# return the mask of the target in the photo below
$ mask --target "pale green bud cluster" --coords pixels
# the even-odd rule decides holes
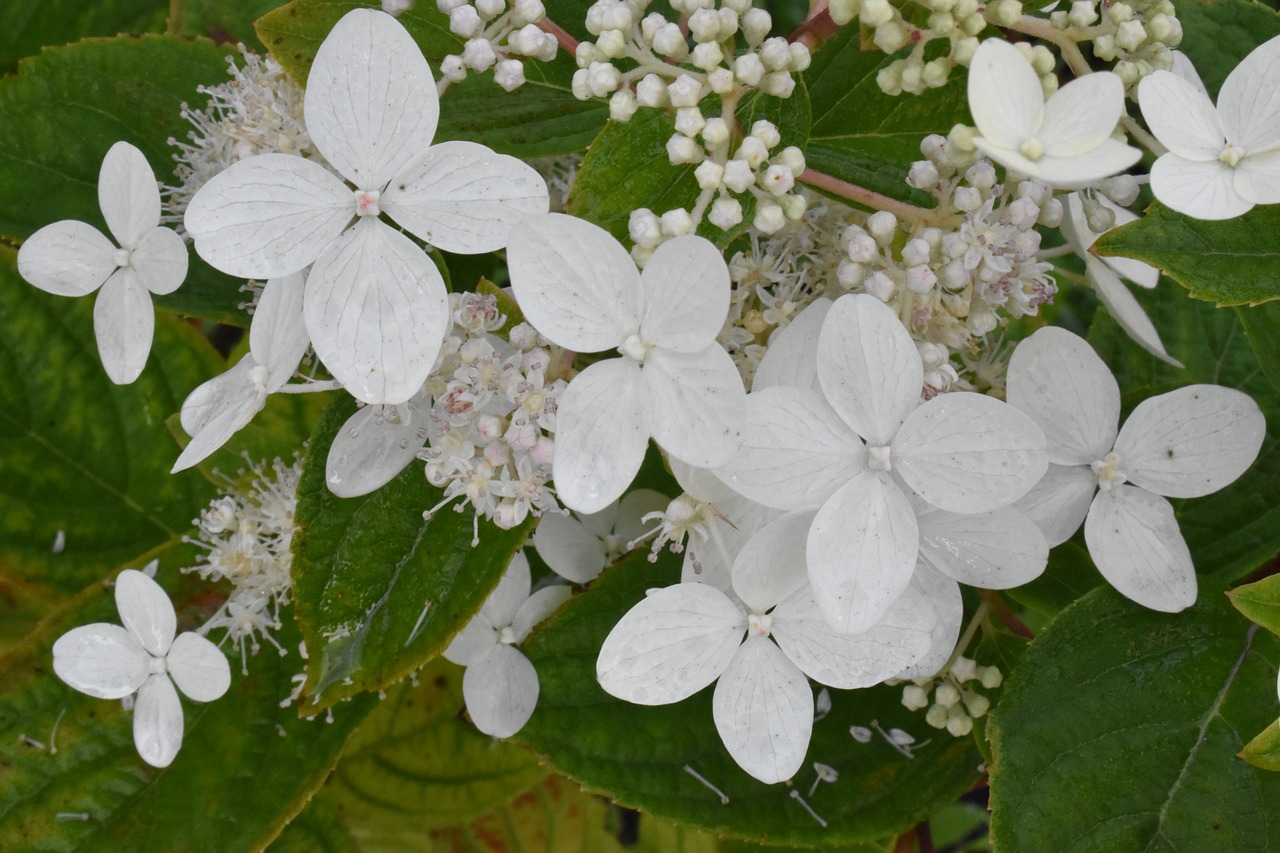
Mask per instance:
[[[972,732],[974,720],[985,716],[990,707],[990,700],[978,688],[993,690],[1002,685],[1003,675],[996,666],[981,666],[971,659],[960,655],[942,672],[930,679],[915,681],[904,686],[902,704],[910,710],[926,709],[925,720],[933,728],[946,730],[955,737],[964,737]]]
[[[1074,0],[1068,9],[1054,10],[1050,16],[1050,24],[1077,42],[1091,43],[1093,55],[1104,62],[1114,63],[1113,70],[1122,80],[1132,96],[1140,80],[1156,70],[1169,70],[1172,65],[1172,50],[1180,44],[1183,30],[1172,3],[1167,0],[1132,0],[1102,5],[1096,0]]]
[[[445,56],[441,64],[441,72],[445,85],[462,81],[469,72],[485,72],[493,69],[495,82],[509,93],[525,83],[525,75],[522,57],[542,61],[554,60],[558,46],[554,36],[541,30],[536,24],[544,19],[546,12],[541,0],[516,0],[510,5],[504,0],[436,0],[439,11],[448,17],[451,32],[466,40],[461,54]]]

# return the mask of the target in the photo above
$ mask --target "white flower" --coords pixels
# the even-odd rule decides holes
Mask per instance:
[[[1109,72],[1089,73],[1063,86],[1046,101],[1038,76],[1025,56],[1013,45],[998,39],[987,39],[973,55],[968,81],[968,100],[979,135],[973,141],[982,152],[1005,167],[1061,188],[1079,188],[1129,168],[1141,158],[1141,151],[1111,138],[1124,110],[1124,85],[1116,74]]]
[[[161,200],[155,176],[141,151],[126,142],[117,142],[107,153],[101,166],[98,188],[99,204],[109,229],[120,249],[89,224],[72,220],[59,221],[38,230],[23,243],[18,254],[18,270],[25,280],[47,292],[64,296],[84,296],[101,287],[94,309],[95,335],[104,368],[112,381],[120,385],[134,382],[146,364],[154,332],[154,316],[150,294],[164,295],[175,291],[185,279],[188,266],[187,249],[175,232],[160,226]]]
[[[853,634],[875,625],[908,586],[919,552],[919,527],[908,494],[912,491],[934,507],[958,513],[986,513],[1012,503],[1038,482],[1047,464],[1042,433],[1030,419],[998,400],[978,394],[950,392],[921,403],[924,372],[918,349],[892,309],[870,295],[844,295],[828,309],[818,337],[816,375],[821,388],[773,386],[750,394],[743,452],[716,472],[729,486],[759,503],[786,510],[820,506],[807,545],[809,576],[823,613],[832,625]],[[799,377],[802,372],[795,364],[784,372]]]
[[[695,466],[712,467],[725,463],[737,449],[745,410],[745,391],[733,361],[715,340],[729,311],[730,276],[720,251],[706,239],[689,235],[660,244],[640,275],[626,250],[602,228],[565,215],[553,214],[527,219],[512,232],[508,252],[513,291],[528,321],[552,342],[581,353],[616,349],[624,357],[597,361],[573,379],[559,402],[553,471],[558,496],[564,505],[581,512],[597,512],[620,496],[638,472],[650,436],[672,456]]]
[[[1153,133],[1169,149],[1151,168],[1151,189],[1159,201],[1173,209],[1198,219],[1217,220],[1238,217],[1257,204],[1280,203],[1280,36],[1260,45],[1234,69],[1220,88],[1217,109],[1197,79],[1189,80],[1169,71],[1156,71],[1141,81],[1137,92],[1142,113]]]
[[[331,492],[340,497],[355,497],[373,492],[392,480],[417,457],[427,440],[431,398],[425,387],[406,403],[393,406],[364,406],[349,417],[335,437],[326,459],[326,482]]]
[[[213,643],[191,631],[175,637],[176,619],[172,603],[157,583],[138,570],[125,570],[116,578],[115,597],[123,627],[109,623],[95,623],[73,629],[60,637],[53,645],[54,671],[64,682],[80,692],[102,699],[121,699],[136,693],[133,728],[136,748],[143,759],[154,767],[167,767],[179,751],[183,737],[183,711],[174,684],[191,700],[207,703],[224,695],[230,684],[230,667],[224,655]]]
[[[856,637],[834,633],[823,620],[805,577],[803,554],[811,513],[799,512],[786,515],[764,528],[741,550],[733,569],[733,597],[706,583],[684,583],[651,591],[620,620],[603,643],[597,663],[597,677],[605,692],[636,704],[659,705],[681,701],[716,681],[712,717],[729,754],[746,772],[765,783],[775,783],[791,778],[803,763],[813,725],[814,699],[805,675],[825,685],[845,689],[872,686],[910,666],[928,651],[935,616],[931,607],[909,594],[881,622]]]
[[[309,345],[302,309],[305,278],[302,272],[267,281],[259,300],[250,327],[250,352],[226,372],[203,383],[191,392],[183,404],[180,417],[182,426],[193,438],[173,465],[172,472],[184,470],[207,458],[247,424],[265,405],[268,396],[284,386],[296,370]]]
[[[453,640],[443,655],[451,662],[466,667],[463,679],[463,692],[469,714],[479,730],[493,737],[504,738],[512,736],[522,728],[534,711],[539,693],[537,674],[531,662],[515,646],[525,639],[533,627],[545,619],[571,596],[570,587],[563,585],[546,587],[530,595],[531,579],[528,559],[520,552],[515,555],[506,573],[479,612]]]
[[[1010,361],[1006,398],[1037,422],[1046,434],[1050,466],[1043,480],[1017,505],[1042,528],[1051,547],[1068,539],[1084,520],[1086,544],[1098,570],[1123,595],[1149,608],[1174,613],[1194,603],[1197,577],[1170,503],[1161,496],[1187,498],[1210,494],[1233,482],[1254,462],[1265,435],[1266,421],[1254,400],[1237,390],[1214,385],[1192,385],[1143,401],[1119,430],[1120,392],[1112,373],[1086,342],[1065,330],[1047,326],[1020,343]]]
[[[503,248],[512,225],[527,215],[547,210],[546,185],[531,167],[471,142],[450,142],[430,146],[440,114],[436,86],[424,56],[400,23],[382,12],[357,8],[342,18],[318,49],[304,97],[307,128],[316,147],[342,177],[309,160],[285,154],[263,154],[240,161],[204,185],[189,205],[184,222],[201,257],[228,274],[262,279],[292,274],[315,262],[307,279],[304,309],[307,329],[318,356],[355,397],[370,403],[401,404],[418,391],[432,367],[450,322],[444,281],[428,255],[400,231],[378,219],[384,212],[413,234],[448,252],[479,253]]]
[[[614,562],[631,549],[632,543],[641,538],[644,532],[644,520],[650,513],[663,511],[670,501],[667,497],[651,490],[641,489],[629,493],[597,513],[581,513],[575,518],[557,513],[546,513],[539,523],[533,539],[533,547],[550,568],[562,577],[574,583],[585,584],[596,578],[606,566]]]

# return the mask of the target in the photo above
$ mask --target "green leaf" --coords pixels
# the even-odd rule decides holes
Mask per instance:
[[[262,52],[265,48],[258,39],[254,27],[254,20],[280,6],[280,0],[182,0],[179,9],[178,27],[182,34],[206,37],[218,42],[245,43],[251,50]]]
[[[875,76],[894,59],[877,51],[861,51],[858,26],[843,27],[816,52],[804,76],[812,107],[812,126],[805,154],[808,168],[917,206],[932,207],[935,203],[932,195],[910,188],[905,182],[911,163],[922,158],[920,143],[930,133],[946,134],[955,123],[969,121],[964,75],[956,74],[943,87],[915,95],[888,96],[881,91]]]
[[[1280,233],[1280,207],[1259,205],[1242,217],[1223,221],[1198,220],[1154,203],[1143,218],[1107,233],[1094,244],[1098,254],[1136,258],[1158,268],[1187,289],[1193,297],[1225,306],[1256,304],[1280,298],[1280,246],[1273,241],[1259,239],[1259,235]]]
[[[1233,605],[1249,619],[1276,634],[1280,634],[1280,575],[1273,575],[1262,580],[1229,591],[1228,595]]]
[[[1185,370],[1174,369],[1138,348],[1104,311],[1097,314],[1088,338],[1117,377],[1126,413],[1145,398],[1198,382],[1230,386],[1253,396],[1265,415],[1269,429],[1256,462],[1239,480],[1219,492],[1200,498],[1173,501],[1179,524],[1199,572],[1216,574],[1224,583],[1239,580],[1280,552],[1280,393],[1267,381],[1243,332],[1238,313],[1177,296],[1162,288],[1134,293],[1153,321],[1172,355],[1187,365]]]
[[[1280,640],[1256,629],[1234,612],[1217,589],[1203,589],[1198,604],[1176,616],[1144,610],[1108,589],[1098,589],[1061,614],[1031,645],[987,725],[995,757],[991,772],[992,843],[1001,850],[1273,850],[1280,844],[1280,777],[1258,772],[1236,759],[1245,733],[1259,730],[1275,717],[1275,686]]]
[[[1262,732],[1247,744],[1238,755],[1252,765],[1268,771],[1280,771],[1280,721],[1274,721]]]
[[[712,720],[710,688],[676,705],[652,707],[632,705],[603,693],[596,680],[596,658],[605,637],[625,612],[644,596],[646,589],[678,581],[680,558],[664,552],[655,567],[637,552],[605,574],[529,638],[524,650],[539,672],[540,694],[537,711],[517,737],[588,789],[607,793],[622,805],[668,820],[771,844],[839,845],[897,834],[955,798],[975,782],[980,758],[971,740],[935,734],[901,704],[901,687],[884,686],[858,691],[832,691],[832,714],[815,723],[809,755],[793,783],[829,826],[824,829],[790,796],[786,785],[766,786],[739,769],[722,745]],[[884,728],[901,727],[930,742],[909,759],[878,738],[864,745],[849,736],[850,725],[869,726],[874,719]],[[840,773],[839,782],[823,785],[809,798],[813,761],[829,764]],[[728,795],[728,804],[685,771],[688,765]]]
[[[111,145],[122,139],[142,150],[161,183],[174,181],[172,151],[167,142],[170,137],[184,138],[191,128],[180,116],[181,103],[197,101],[196,86],[225,80],[227,48],[168,36],[149,35],[141,38],[98,39],[48,51],[23,63],[17,74],[0,80],[0,234],[20,241],[51,222],[67,219],[83,220],[106,232],[98,205],[97,182],[102,159]],[[156,305],[180,313],[245,324],[239,289],[244,282],[215,272],[192,252],[188,280],[175,293],[155,298]]]
[[[363,850],[343,824],[337,810],[324,795],[323,790],[309,802],[305,809],[290,822],[268,848],[271,853],[371,853],[367,848]]]
[[[1252,0],[1180,0],[1177,6],[1177,16],[1182,26],[1183,36],[1178,48],[1191,59],[1208,90],[1215,98],[1224,80],[1240,61],[1257,46],[1280,34],[1280,14],[1266,4]]]
[[[20,59],[39,53],[43,47],[62,45],[93,36],[113,36],[119,33],[159,32],[164,29],[169,3],[165,0],[98,0],[90,4],[81,0],[8,0],[4,7],[4,27],[0,29],[0,74],[12,70]]]
[[[56,638],[73,627],[97,621],[119,622],[111,591],[105,583],[95,583],[54,614],[0,665],[0,848],[8,850],[137,849],[199,851],[248,850],[265,846],[323,782],[350,732],[377,701],[365,696],[334,711],[332,722],[300,720],[294,710],[279,705],[291,693],[291,677],[304,663],[294,652],[283,658],[269,649],[251,660],[248,677],[234,669],[231,689],[225,696],[208,704],[184,702],[185,734],[182,749],[168,769],[149,768],[135,753],[130,718],[119,703],[90,698],[63,684],[51,671],[51,647]],[[194,564],[197,548],[171,544],[157,554],[162,563],[158,579],[176,598],[180,630],[192,629],[209,615],[208,603],[221,593],[175,570]],[[276,636],[287,648],[296,649],[300,637],[289,618]],[[21,738],[21,734],[40,742],[42,749]]]
[[[1053,616],[1105,581],[1094,566],[1086,548],[1073,539],[1061,544],[1051,550],[1047,567],[1042,575],[1029,583],[1004,592],[1010,597],[1044,616]]]
[[[12,251],[0,249],[0,315],[9,318],[7,333],[0,339],[0,463],[0,569],[7,578],[22,579],[68,592],[79,589],[126,560],[180,536],[213,495],[212,486],[196,473],[169,474],[179,449],[165,432],[164,419],[179,408],[188,391],[218,370],[217,353],[188,325],[162,314],[157,319],[153,352],[141,377],[129,386],[113,386],[101,366],[93,331],[93,298],[63,298],[43,293],[18,278]],[[65,535],[65,549],[52,553],[58,531]]]
[[[1274,301],[1253,307],[1236,309],[1246,336],[1262,369],[1276,390],[1280,392],[1280,304]]]
[[[312,439],[299,486],[293,569],[296,611],[310,656],[303,711],[311,715],[359,692],[386,688],[436,656],[479,608],[526,537],[531,521],[505,532],[484,521],[473,547],[473,514],[442,507],[425,521],[422,513],[440,504],[443,492],[426,484],[421,464],[410,464],[398,477],[371,495],[345,499],[331,494],[325,480],[325,459],[334,437],[355,409],[354,400],[344,397],[333,402]]]

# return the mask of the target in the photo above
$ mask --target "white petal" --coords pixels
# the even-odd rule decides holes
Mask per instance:
[[[24,279],[39,289],[60,296],[84,296],[100,287],[116,269],[114,254],[117,248],[95,228],[79,221],[63,220],[41,228],[24,241],[19,250],[17,259],[19,272]]]
[[[1141,80],[1138,89],[1138,97],[1143,117],[1154,134],[1169,150],[1185,159],[1196,161],[1211,161],[1217,159],[1226,142],[1218,113],[1208,95],[1194,84],[1169,71],[1157,70]]]
[[[495,628],[483,615],[476,614],[451,641],[442,654],[447,660],[458,665],[469,667],[475,665],[492,651],[499,643],[499,635]]]
[[[1046,473],[1039,483],[1012,506],[1031,519],[1043,533],[1049,547],[1054,547],[1070,539],[1084,522],[1097,487],[1097,479],[1089,468],[1080,466],[1062,466],[1050,464]]]
[[[532,543],[538,554],[549,567],[562,577],[574,583],[585,584],[597,577],[606,565],[606,556],[601,540],[576,519],[556,513],[548,512],[539,521]]]
[[[714,341],[702,350],[691,353],[655,348],[646,359],[641,372],[648,395],[652,434],[656,442],[671,455],[687,463],[701,467],[715,467],[728,462],[742,444],[742,426],[747,419],[746,393],[739,373],[731,358],[718,343]]]
[[[167,675],[161,673],[150,676],[140,689],[134,707],[133,733],[136,748],[140,756],[150,765],[161,768],[166,767],[173,761],[181,747],[183,738],[183,714],[179,698],[172,682]]]
[[[1218,107],[1223,127],[1230,141],[1249,151],[1280,144],[1280,35],[1255,48],[1230,74],[1224,82],[1219,93]]]
[[[672,457],[668,462],[672,473],[682,490],[698,500],[715,503],[738,496],[737,492],[724,483],[713,470],[690,465]],[[750,395],[748,395],[748,411],[750,408]]]
[[[107,623],[96,623],[75,628],[59,637],[52,648],[54,672],[67,684],[80,692],[102,699],[119,699],[134,693],[148,677],[151,658],[130,632],[118,625]]]
[[[1087,464],[1103,458],[1112,448],[1118,429],[1120,410],[1119,387],[1111,371],[1086,341],[1071,332],[1051,326],[1042,328],[1018,344],[1009,362],[1006,401],[1036,423],[1044,433],[1049,461],[1059,465]]]
[[[477,662],[467,667],[463,677],[463,693],[468,712],[477,729],[493,737],[504,738],[512,736],[522,728],[535,710],[540,688],[536,671],[525,655],[510,645],[499,644],[487,655]]]
[[[563,505],[580,512],[596,512],[618,499],[636,476],[646,450],[650,433],[649,402],[640,368],[625,357],[598,362],[585,369],[570,382],[559,402],[553,464],[553,477],[558,498]]]
[[[810,685],[803,674],[776,645],[765,638],[751,636],[743,645],[718,682],[713,697],[713,715],[717,730],[728,752],[743,770],[760,781],[771,784],[790,779],[802,766],[812,732],[814,703]]]
[[[146,364],[154,333],[154,312],[149,293],[131,268],[120,268],[103,286],[96,299],[94,309],[94,330],[104,369],[115,384],[130,384],[140,375]]]
[[[1134,486],[1122,485],[1107,491],[1100,492],[1094,500],[1085,523],[1085,538],[1091,556],[1102,575],[1122,594],[1145,607],[1165,612],[1179,612],[1194,603],[1196,596],[1196,578],[1189,550],[1181,534],[1172,507],[1166,499]]]
[[[737,555],[732,568],[732,588],[741,600],[754,611],[762,613],[774,607],[803,587],[807,587],[806,550],[809,531],[816,512],[809,510],[800,510],[786,515],[764,526],[749,539]]]
[[[982,394],[954,392],[937,396],[909,415],[892,444],[893,467],[911,489],[932,505],[955,512],[985,512],[1009,504],[1026,493],[1041,479],[1048,465],[1044,434],[1029,417],[1010,405]]]
[[[105,156],[100,169],[98,188],[99,204],[109,229],[121,247],[133,249],[146,232],[157,227],[160,221],[161,203],[159,189],[154,173],[142,152],[130,144],[122,141],[114,144]]]
[[[193,197],[184,216],[184,227],[194,240],[195,251],[213,267],[233,276],[262,279],[291,274],[313,262],[346,228],[356,212],[353,192],[338,178],[316,162],[297,156],[269,152],[240,161],[210,179]]]
[[[822,296],[804,309],[786,326],[776,331],[770,338],[768,347],[758,366],[753,378],[752,391],[759,391],[772,386],[789,386],[821,390],[817,375],[817,341],[832,301]]]
[[[884,473],[865,471],[835,493],[820,509],[811,528],[807,544],[809,578],[822,613],[832,627],[849,635],[872,628],[889,610],[908,585],[916,561],[919,535],[915,516],[905,495]]]
[[[284,385],[296,370],[310,343],[306,328],[303,308],[306,277],[300,272],[268,280],[262,289],[250,325],[250,350],[256,362],[267,368],[269,379],[266,387],[269,392],[274,392]]]
[[[1193,85],[1209,99],[1209,94],[1192,62],[1182,51],[1174,50],[1172,54],[1172,66],[1170,71]]]
[[[618,539],[620,548],[625,543],[637,538],[653,527],[651,522],[645,523],[642,518],[650,513],[664,511],[670,503],[670,498],[653,490],[647,489],[638,489],[624,495],[617,507],[616,519],[607,533],[611,533]],[[705,475],[711,480],[717,482],[709,472]]]
[[[1068,240],[1074,241],[1077,251],[1082,253],[1094,244],[1101,234],[1089,228],[1079,193],[1075,191],[1066,197],[1068,217],[1064,218],[1061,228]],[[1159,270],[1135,259],[1109,256],[1103,258],[1104,263],[1121,276],[1147,289],[1157,286],[1160,274]],[[1119,206],[1100,194],[1094,200],[1113,214],[1116,227],[1136,221],[1139,217],[1125,208]]]
[[[1243,199],[1258,204],[1272,204],[1280,202],[1280,150],[1273,150],[1244,157],[1235,170],[1234,186],[1237,192]]]
[[[397,407],[393,417],[385,407],[366,406],[356,411],[346,422],[335,437],[326,460],[326,482],[331,492],[340,497],[354,497],[371,493],[385,485],[412,463],[425,443],[429,401],[416,396],[410,403]]]
[[[923,366],[917,349],[909,334],[892,310],[875,297],[861,294],[843,296],[833,304],[823,325],[818,344],[818,377],[825,395],[837,414],[871,445],[888,445],[907,415],[919,405],[923,379]]]
[[[200,702],[214,701],[225,694],[230,685],[231,676],[227,658],[219,648],[207,639],[193,632],[185,632],[174,640],[166,658],[168,670],[178,688],[190,699]]]
[[[156,227],[145,231],[131,254],[131,263],[141,284],[154,294],[165,295],[178,289],[184,281],[188,272],[189,258],[186,244],[177,233],[168,228]]]
[[[1121,430],[1115,448],[1128,480],[1138,486],[1161,495],[1182,498],[1199,497],[1218,491],[1238,479],[1255,460],[1266,434],[1265,418],[1253,398],[1235,389],[1214,385],[1192,385],[1145,400],[1135,408]]]
[[[931,610],[935,618],[934,627],[930,633],[929,648],[923,657],[894,676],[901,680],[932,677],[949,661],[955,648],[963,623],[963,600],[959,586],[955,581],[924,564],[918,564],[913,574],[912,582],[894,609],[913,603],[917,609],[926,608]]]
[[[228,371],[207,381],[194,389],[184,402],[180,417],[183,428],[193,439],[178,457],[171,471],[177,472],[195,465],[223,446],[233,435],[250,422],[265,403],[265,394],[251,383],[250,372],[257,366],[252,355],[247,355]]]
[[[848,635],[835,631],[824,620],[810,588],[806,585],[780,604],[773,612],[773,636],[785,654],[809,677],[820,683],[841,689],[868,688],[896,675],[922,658],[931,648],[932,634],[937,618],[929,602],[909,586],[881,620],[864,632]]]
[[[1172,152],[1160,157],[1153,165],[1151,171],[1151,188],[1157,199],[1171,209],[1199,219],[1212,220],[1232,219],[1246,213],[1254,204],[1242,198],[1234,188],[1234,175],[1231,169],[1219,161],[1199,162],[1184,159]]]
[[[432,146],[398,173],[380,199],[381,209],[408,231],[446,252],[472,254],[505,249],[511,229],[525,217],[546,214],[548,209],[548,191],[544,180],[533,168],[513,157],[498,154],[477,143],[454,141]]]
[[[639,274],[628,252],[606,231],[586,221],[560,214],[527,218],[511,232],[507,250],[512,290],[528,321],[551,341],[579,352],[595,352],[618,347],[639,329],[642,293]]]
[[[359,9],[347,13],[333,28],[318,49],[306,85],[304,106],[307,128],[317,149],[345,177],[364,190],[381,190],[412,158],[431,144],[440,112],[436,85],[426,59],[406,30],[393,17],[373,10]]]
[[[318,259],[307,278],[304,305],[306,327],[316,353],[331,372],[354,397],[368,403],[400,404],[419,391],[434,364],[450,322],[446,287],[437,268],[424,251],[403,234],[378,221],[366,218],[331,244]]]
[[[1112,175],[1125,171],[1140,160],[1142,151],[1112,138],[1105,139],[1095,148],[1085,154],[1069,157],[1046,155],[1032,161],[1015,149],[995,146],[985,139],[975,138],[975,145],[990,158],[1019,173],[1041,179],[1058,189],[1080,189]]]
[[[707,686],[723,672],[735,655],[745,633],[745,614],[719,590],[700,583],[684,583],[652,591],[617,623],[604,642],[597,661],[597,677],[603,689],[612,695],[636,704],[659,705],[681,701]]]
[[[513,555],[506,571],[496,587],[483,604],[480,612],[489,623],[498,628],[510,626],[513,622],[520,606],[529,598],[531,586],[530,565],[522,550]]]
[[[1108,266],[1091,253],[1085,256],[1087,274],[1100,300],[1121,328],[1145,350],[1173,366],[1181,368],[1182,363],[1168,354],[1152,322],[1136,299]]]
[[[1045,102],[1039,78],[1026,58],[1011,44],[999,39],[987,39],[978,48],[971,61],[968,83],[968,101],[979,134],[999,147],[1015,149],[1038,131],[1043,118]]]
[[[746,424],[741,450],[728,463],[716,470],[716,475],[737,492],[761,504],[787,510],[819,505],[865,468],[865,450],[861,440],[831,407],[819,392],[801,388],[773,387],[748,395]]]
[[[701,351],[714,342],[723,325],[730,306],[730,276],[722,254],[709,240],[693,235],[687,235],[662,243],[653,253],[641,275],[644,311],[640,327],[640,337],[649,344],[676,351],[691,353]]]
[[[1043,122],[1036,134],[1047,155],[1057,157],[1075,157],[1089,154],[1113,133],[1124,109],[1124,85],[1118,75],[1110,72],[1097,72],[1084,75],[1064,85],[1047,100],[1044,110]]]
[[[767,524],[782,515],[781,511],[765,507],[737,495],[714,504],[718,515],[713,516],[708,534],[704,536],[695,530],[690,533],[682,566],[681,582],[698,582],[710,584],[734,598],[731,568],[737,556],[746,542]]]
[[[1045,570],[1049,548],[1044,535],[1029,517],[1013,508],[1007,507],[980,514],[962,514],[921,507],[916,510],[920,534],[920,559],[951,579],[973,586],[991,589],[1007,589],[1031,582]]]
[[[532,630],[558,610],[572,596],[572,589],[566,585],[555,585],[540,589],[527,598],[519,607],[511,624],[512,632],[518,642],[522,642]]]
[[[138,570],[125,570],[118,575],[115,584],[115,599],[123,625],[138,641],[143,648],[153,656],[162,657],[167,653],[173,641],[176,628],[176,618],[174,608],[168,596],[157,582]]]

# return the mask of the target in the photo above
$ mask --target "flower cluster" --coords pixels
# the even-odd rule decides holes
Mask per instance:
[[[910,710],[927,709],[926,722],[936,729],[945,729],[956,738],[968,735],[972,730],[974,720],[984,716],[990,708],[990,700],[976,689],[980,686],[989,690],[998,688],[1003,681],[1003,675],[996,666],[980,666],[972,659],[959,655],[946,669],[931,678],[915,680],[903,688],[902,704]]]
[[[1090,44],[1093,56],[1105,62],[1114,63],[1113,69],[1130,91],[1144,78],[1158,70],[1169,70],[1173,61],[1173,49],[1181,43],[1183,31],[1173,3],[1168,0],[1130,0],[1126,2],[1105,3],[1098,0],[1072,0],[1069,8],[1050,12],[1050,25],[1064,36],[1079,44]]]
[[[548,62],[555,58],[558,46],[555,36],[540,29],[537,24],[545,19],[546,11],[541,0],[516,0],[509,7],[505,0],[436,0],[440,12],[448,17],[450,31],[466,40],[461,54],[447,56],[441,61],[442,89],[450,83],[462,82],[469,72],[484,72],[493,69],[495,82],[508,92],[514,91],[525,83],[525,72],[522,57]]]

